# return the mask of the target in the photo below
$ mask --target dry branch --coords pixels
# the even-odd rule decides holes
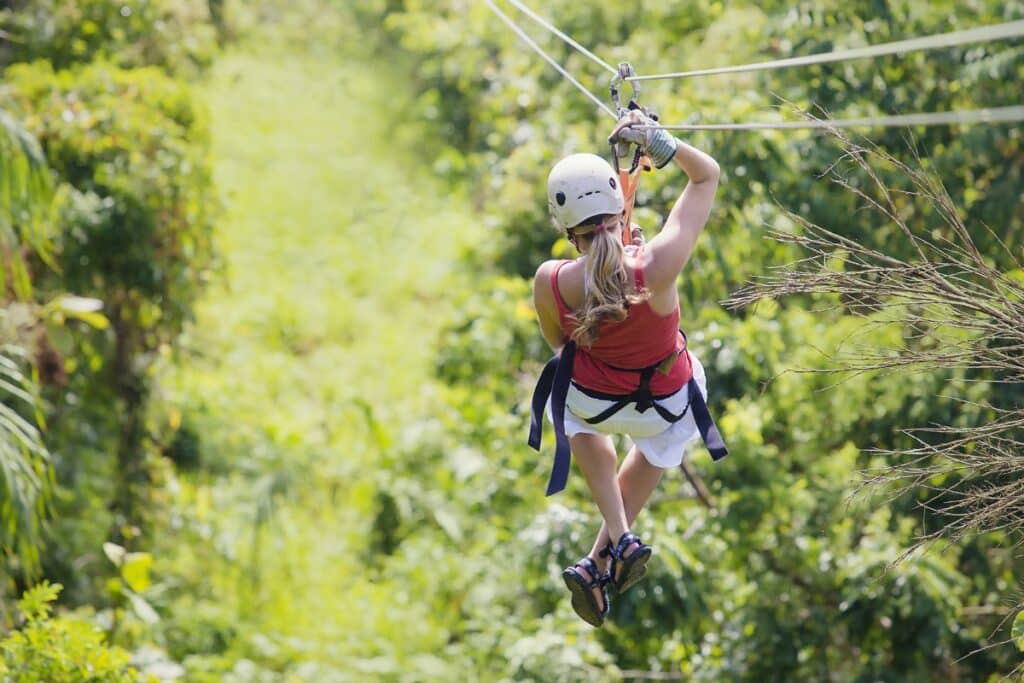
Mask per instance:
[[[778,299],[795,295],[837,296],[845,310],[864,319],[866,332],[896,325],[904,331],[901,341],[887,344],[879,334],[868,344],[843,344],[825,369],[795,370],[849,375],[879,371],[956,373],[964,381],[984,381],[992,386],[1024,384],[1024,285],[993,266],[993,256],[1019,270],[1020,262],[987,225],[974,229],[989,236],[1005,254],[982,254],[955,203],[938,178],[927,172],[922,164],[910,166],[873,144],[854,142],[834,130],[845,151],[826,173],[836,182],[897,228],[910,259],[903,259],[809,221],[787,210],[784,215],[798,227],[794,232],[772,231],[770,238],[799,247],[806,256],[757,278],[733,294],[725,304],[735,308],[749,306],[765,298]],[[906,495],[920,495],[919,506],[941,522],[936,529],[925,529],[900,559],[939,539],[954,543],[975,535],[996,531],[1005,532],[1013,544],[1024,544],[1024,385],[1018,401],[1006,406],[968,404],[987,419],[969,426],[941,425],[906,426],[913,445],[905,449],[868,451],[885,457],[886,468],[864,472],[859,491],[882,492],[890,501]],[[911,202],[939,224],[942,230],[913,229],[895,198]],[[888,188],[877,169],[894,170],[910,182],[912,190]],[[864,186],[843,172],[851,172],[870,181]]]

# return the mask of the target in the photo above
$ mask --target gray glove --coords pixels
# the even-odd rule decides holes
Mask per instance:
[[[662,168],[673,158],[679,141],[667,131],[646,126],[657,126],[657,122],[639,110],[631,110],[621,116],[609,137],[609,141],[617,144],[618,150],[622,149],[622,143],[630,143],[638,145],[651,160],[658,169]]]

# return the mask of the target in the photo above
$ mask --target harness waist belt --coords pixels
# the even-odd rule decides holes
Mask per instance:
[[[550,496],[565,488],[571,463],[570,445],[564,426],[566,399],[571,380],[576,348],[575,342],[569,340],[560,354],[551,358],[545,366],[536,385],[532,399],[531,422],[528,444],[536,450],[540,450],[544,408],[550,395],[556,444],[554,460],[546,494]],[[703,440],[714,461],[719,460],[727,455],[728,451],[708,409],[695,378],[691,377],[687,385],[689,402],[681,414],[674,415],[655,401],[667,397],[651,395],[649,384],[654,372],[660,369],[669,359],[664,359],[657,364],[640,369],[615,368],[640,374],[640,384],[637,390],[627,395],[612,395],[576,387],[593,397],[616,402],[597,416],[584,420],[590,424],[597,424],[606,420],[631,403],[636,403],[638,412],[642,413],[652,406],[666,422],[674,423],[683,418],[692,405],[694,419]],[[679,354],[673,353],[673,359]]]

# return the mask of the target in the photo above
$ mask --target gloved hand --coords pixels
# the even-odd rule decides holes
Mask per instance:
[[[679,141],[667,131],[655,128],[640,128],[640,126],[657,126],[657,122],[653,119],[636,108],[627,112],[621,116],[609,137],[609,142],[617,143],[617,148],[621,149],[621,143],[630,143],[638,145],[651,160],[657,168],[662,168],[673,158]]]

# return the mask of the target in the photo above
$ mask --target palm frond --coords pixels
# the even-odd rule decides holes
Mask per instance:
[[[39,429],[25,415],[33,415],[39,412],[38,399],[33,382],[22,370],[16,359],[25,355],[24,350],[13,343],[0,346],[0,414],[0,553],[14,560],[13,567],[26,574],[32,574],[38,567],[41,523],[46,511],[50,487],[49,454],[42,440]],[[0,317],[5,317],[5,310]]]
[[[41,146],[34,136],[7,111],[0,107],[0,248],[3,252],[3,266],[19,298],[28,298],[30,287],[25,273],[24,256],[20,247],[27,246],[44,260],[48,260],[50,249],[48,228],[54,190],[52,176]]]
[[[29,352],[18,343],[18,335],[11,321],[10,293],[24,300],[31,296],[31,283],[26,261],[28,249],[47,261],[49,252],[48,226],[53,196],[53,179],[40,143],[7,111],[0,107],[0,266],[3,270],[0,295],[8,304],[0,310],[0,461],[0,566],[30,575],[38,569],[41,523],[46,511],[51,473],[48,454],[37,427],[30,416],[37,420],[41,412],[34,384],[23,368],[30,367]]]

